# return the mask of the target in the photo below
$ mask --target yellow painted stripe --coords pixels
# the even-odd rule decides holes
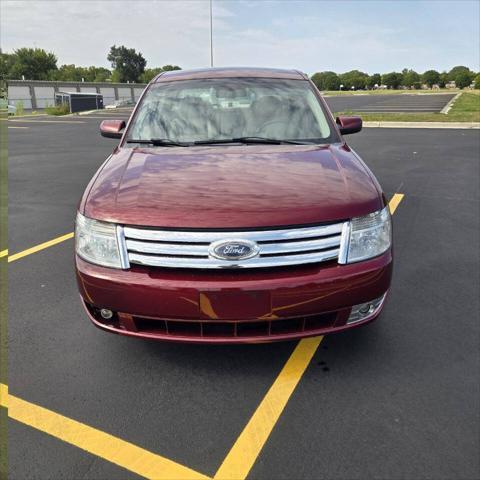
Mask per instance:
[[[8,408],[8,387],[5,385],[0,383],[0,406],[6,408]]]
[[[31,127],[23,126],[9,126],[6,128],[11,129],[28,129]]]
[[[1,406],[8,408],[8,416],[13,419],[24,424],[53,436],[63,441],[75,446],[146,478],[159,480],[168,479],[173,480],[183,479],[187,480],[208,479],[208,477],[189,468],[106,433],[21,399],[12,395],[8,395],[8,388],[4,385],[0,385],[0,394]]]
[[[214,478],[223,480],[230,479],[245,479],[268,438],[281,414],[312,358],[323,337],[315,337],[301,340],[271,387],[231,449],[218,470]]]
[[[8,249],[4,249],[6,250],[0,251],[0,258],[1,258],[8,255]]]
[[[392,215],[394,214],[398,206],[403,199],[405,194],[395,193],[391,199],[389,203],[389,205],[390,211]]]
[[[230,479],[243,480],[247,477],[249,472],[266,442],[292,394],[309,364],[323,337],[317,337],[301,340],[271,387],[229,452],[215,475],[214,479],[225,480]],[[390,211],[393,214],[404,197],[403,194],[396,193],[389,202]]]
[[[56,238],[33,247],[12,255],[8,257],[8,262],[12,262],[24,257],[40,251],[52,246],[60,243],[69,239],[73,238],[74,234],[73,232],[64,235]]]

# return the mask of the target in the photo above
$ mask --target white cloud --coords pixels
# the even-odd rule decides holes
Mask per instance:
[[[268,66],[300,69],[309,73],[321,70],[345,71],[355,68],[371,73],[389,71],[409,67],[422,71],[430,68],[447,69],[456,64],[464,64],[479,69],[478,25],[471,39],[463,35],[445,32],[443,23],[431,18],[429,24],[434,33],[418,28],[418,19],[413,11],[410,17],[400,19],[391,14],[375,19],[376,9],[365,6],[365,17],[357,18],[346,8],[337,11],[336,4],[330,4],[330,14],[323,6],[329,3],[311,3],[214,0],[214,56],[216,66],[235,65]],[[146,0],[61,1],[37,0],[22,1],[0,0],[1,24],[1,47],[6,51],[25,46],[38,46],[56,53],[60,63],[109,66],[106,58],[111,44],[126,45],[142,52],[150,67],[172,63],[187,68],[207,67],[210,61],[209,0],[174,1]],[[417,27],[411,26],[412,19],[417,20]],[[309,13],[308,5],[316,6]]]
[[[150,67],[173,63],[193,67],[206,66],[209,62],[209,14],[208,1],[25,1],[1,1],[1,42],[3,51],[7,51],[24,46],[36,46],[44,48],[57,54],[60,63],[74,63],[78,65],[108,65],[106,57],[112,44],[123,44],[141,51],[147,60]],[[215,7],[215,26],[220,32],[225,26],[225,19],[231,15],[227,9],[220,5]]]

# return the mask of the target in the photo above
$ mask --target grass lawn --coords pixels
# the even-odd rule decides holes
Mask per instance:
[[[459,98],[453,104],[448,114],[436,113],[356,113],[365,121],[420,122],[480,122],[480,90],[463,92]],[[344,115],[357,114],[353,111],[348,111],[344,112],[336,112],[335,115]]]

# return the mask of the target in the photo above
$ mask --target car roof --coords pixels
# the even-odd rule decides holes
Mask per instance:
[[[153,79],[152,83],[168,82],[172,81],[197,79],[247,77],[288,79],[303,80],[307,79],[306,75],[296,70],[266,68],[244,67],[224,67],[220,68],[207,68],[191,70],[178,70],[163,72]]]

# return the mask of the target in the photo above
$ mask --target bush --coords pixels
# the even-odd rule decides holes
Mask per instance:
[[[480,89],[480,74],[478,75],[477,75],[474,81],[474,88],[476,89]]]
[[[57,116],[70,114],[70,108],[68,104],[64,103],[64,104],[53,106],[49,106],[47,105],[45,109],[46,113],[50,115],[55,115]]]
[[[15,106],[16,107],[16,111],[15,115],[23,115],[24,113],[24,105],[23,101],[18,101]]]
[[[466,72],[460,72],[455,78],[455,83],[456,87],[462,89],[469,86],[471,82],[471,75]]]

